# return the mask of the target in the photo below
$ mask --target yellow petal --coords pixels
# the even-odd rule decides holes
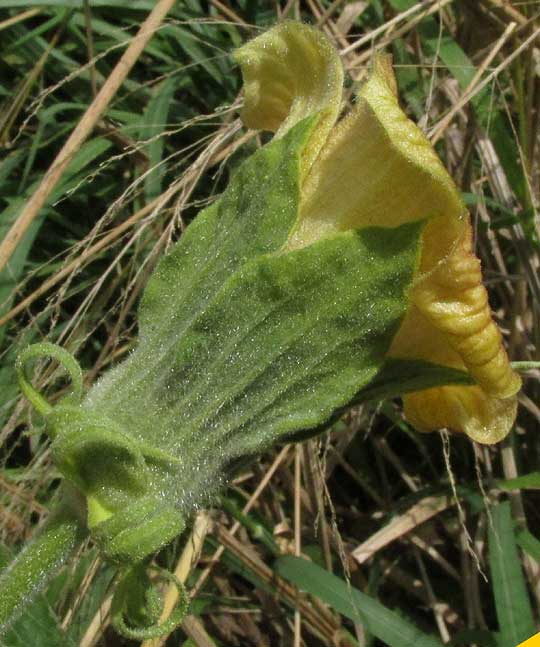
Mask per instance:
[[[248,127],[276,132],[276,137],[281,137],[298,122],[311,115],[321,112],[321,118],[304,155],[306,171],[319,152],[338,116],[341,102],[343,82],[343,70],[341,61],[334,47],[322,32],[301,23],[282,22],[235,51],[234,58],[240,64],[244,81],[244,105],[241,115],[243,123]]]
[[[377,57],[371,75],[360,91],[357,102],[351,113],[334,128],[325,147],[311,169],[302,191],[301,215],[298,227],[289,244],[291,248],[302,247],[333,231],[370,226],[394,227],[413,220],[443,217],[451,224],[466,213],[454,184],[430,144],[417,126],[408,119],[400,107],[395,92],[395,82],[388,57]]]
[[[423,360],[461,370],[466,370],[459,354],[447,343],[444,332],[435,326],[415,305],[411,303],[398,331],[392,342],[388,355],[397,359],[412,359]]]
[[[515,397],[503,399],[489,396],[478,386],[443,386],[405,395],[403,399],[405,416],[418,431],[431,431],[444,428],[454,431],[465,433],[475,441],[486,444],[492,444],[501,440],[508,434],[516,418],[517,401]]]
[[[488,392],[480,385],[468,386],[455,385],[434,388],[405,395],[403,399],[405,416],[418,431],[433,431],[443,428],[465,433],[475,441],[488,444],[497,442],[506,436],[511,429],[515,419],[517,407],[516,397],[499,397]],[[433,363],[463,370],[467,368],[461,356],[448,341],[446,332],[434,324],[412,303],[388,354],[392,357],[404,359],[422,359]],[[498,345],[500,345],[500,334],[495,325],[491,324],[496,332]],[[501,347],[501,352],[507,364],[506,355]]]
[[[474,254],[472,246],[472,231],[469,223],[464,226],[463,231],[450,250],[441,248],[438,239],[442,222],[438,230],[434,221],[424,231],[420,278],[411,292],[411,298],[418,309],[443,335],[446,343],[460,358],[469,372],[485,392],[500,398],[507,398],[515,394],[521,387],[521,379],[511,368],[502,341],[501,333],[492,319],[486,290],[482,283],[480,261]]]

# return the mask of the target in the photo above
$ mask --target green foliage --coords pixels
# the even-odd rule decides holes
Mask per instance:
[[[46,525],[40,532],[16,557],[0,574],[0,588],[2,592],[0,599],[0,632],[4,633],[25,607],[29,605],[37,593],[45,587],[61,565],[66,561],[80,544],[86,534],[83,526],[74,509],[74,502],[66,499],[57,512],[51,516]]]
[[[304,559],[291,556],[282,556],[275,564],[277,573],[303,590],[321,599],[331,607],[354,622],[362,625],[371,633],[391,647],[442,647],[442,642],[423,633],[411,623],[372,598],[362,593],[344,581],[320,567]]]
[[[540,489],[540,472],[532,472],[534,473],[525,474],[515,478],[498,482],[500,487],[505,490]]]
[[[93,549],[87,552],[70,568],[64,570],[52,580],[45,592],[41,594],[25,608],[24,615],[13,624],[1,641],[2,647],[25,647],[32,645],[38,647],[75,647],[79,644],[93,617],[98,610],[110,586],[115,571],[111,566],[103,565],[99,569],[86,593],[73,610],[69,626],[65,628],[61,626],[63,617],[61,610],[67,601],[72,601],[77,596],[77,592],[95,563],[97,550]],[[0,563],[0,567],[6,567],[12,557],[7,551],[5,557]]]
[[[48,507],[59,473],[51,464],[37,423],[29,440],[24,433],[29,421],[25,410],[16,405],[15,356],[29,344],[44,338],[59,342],[80,358],[88,383],[134,346],[137,298],[158,253],[209,200],[219,194],[244,157],[259,145],[254,138],[216,168],[207,152],[224,150],[215,135],[225,126],[225,144],[238,142],[229,118],[240,84],[227,54],[250,34],[276,21],[276,4],[250,1],[222,2],[241,18],[237,23],[217,11],[217,4],[190,0],[175,5],[165,25],[158,29],[85,147],[12,257],[9,273],[0,274],[0,312],[4,314],[28,295],[34,299],[1,328],[0,402],[5,467],[0,506],[3,536],[12,547],[35,530],[36,516],[26,498]],[[0,0],[0,72],[1,126],[14,117],[0,141],[10,144],[0,152],[0,194],[3,229],[12,223],[93,98],[92,75],[100,88],[123,50],[155,3],[147,0],[40,1]],[[534,211],[526,194],[526,183],[535,191],[534,161],[526,157],[535,140],[535,59],[526,52],[455,117],[439,149],[477,219],[477,239],[494,309],[512,335],[515,359],[533,359],[538,333],[535,249],[519,238],[519,229],[525,222],[527,237],[534,239]],[[346,553],[410,503],[410,484],[421,492],[450,489],[438,437],[414,434],[391,401],[376,409],[370,403],[334,424],[329,439],[327,485],[332,501],[332,519],[343,538]],[[448,89],[466,87],[504,28],[505,16],[483,3],[451,3],[399,37],[402,21],[371,40],[346,59],[349,73],[357,80],[372,51],[389,34],[403,103],[409,113],[435,124],[454,103]],[[499,618],[493,614],[493,579],[475,589],[476,568],[462,548],[454,511],[448,511],[421,527],[417,536],[427,540],[425,567],[437,601],[450,606],[448,626],[452,644],[494,646]],[[538,463],[537,423],[531,410],[522,412],[512,448],[520,477],[507,472],[497,447],[480,456],[478,466],[467,441],[453,437],[451,467],[455,481],[475,493],[481,504],[467,505],[467,527],[473,535],[489,524],[484,498],[478,494],[477,472],[490,500],[506,487],[523,501],[530,530],[517,529],[516,542],[533,560],[540,561],[536,492]],[[208,580],[201,598],[213,602],[206,628],[224,638],[215,643],[230,645],[228,627],[247,626],[244,613],[228,614],[222,603],[253,614],[254,621],[273,645],[275,635],[290,637],[278,607],[279,595],[227,550],[214,582]],[[77,611],[81,578],[91,563],[83,556],[75,580],[65,585],[67,601],[53,587],[13,625],[5,644],[61,644],[58,625],[71,601],[76,611],[65,634],[66,644],[78,644],[106,595],[114,569],[101,569],[85,591],[82,612]],[[429,608],[382,564],[392,564],[418,583],[419,573],[407,543],[390,543],[367,568],[380,573],[376,595],[388,607],[401,609],[419,626],[438,627]],[[299,5],[302,19],[338,33],[341,48],[416,3],[402,0],[370,2],[346,31],[347,17],[360,3],[323,3],[325,19]],[[281,466],[253,516],[267,530],[262,542],[252,519],[245,522],[257,549],[267,560],[273,555],[272,530],[293,522],[293,490],[287,478],[292,468],[290,461]],[[386,399],[413,387],[450,379],[436,367],[384,363],[355,401]],[[184,180],[174,209],[163,208],[131,226],[66,274],[58,273],[104,234],[111,232],[178,179]],[[302,544],[312,546],[325,536],[321,525],[325,510],[307,502],[309,489],[302,493]],[[271,452],[252,470],[243,472],[240,487],[246,499],[275,457]],[[88,460],[108,457],[106,441],[99,452],[77,438],[77,474]],[[520,30],[518,38],[511,38],[483,75],[488,74],[528,31]],[[172,568],[183,542],[179,541],[157,559]],[[492,142],[500,158],[486,162],[478,142]],[[5,28],[3,21],[31,8],[39,13]],[[526,380],[526,397],[538,403],[536,379]],[[138,513],[148,521],[153,502],[141,501]],[[518,2],[515,9],[532,19],[534,7]],[[333,566],[339,563],[337,540],[331,532]],[[303,624],[302,637],[306,645],[318,644]],[[482,568],[491,560],[475,545]],[[129,541],[113,550],[135,554]],[[134,520],[131,509],[115,531]],[[85,4],[90,8],[90,33],[86,32]],[[261,211],[255,201],[248,205],[257,220]],[[90,36],[96,60],[88,66]],[[154,517],[157,530],[171,517]],[[211,537],[205,548],[217,549],[221,544]],[[60,39],[48,50],[56,30],[63,30]],[[48,51],[42,68],[34,74],[36,63]],[[160,464],[172,476],[178,465]],[[452,565],[461,578],[440,569]],[[12,524],[12,516],[24,526],[24,533]],[[285,437],[311,436],[317,429]],[[324,600],[323,584],[313,594]],[[189,238],[201,218],[185,231]],[[495,249],[506,265],[493,261]],[[467,377],[456,373],[451,378],[459,383]],[[291,18],[298,5],[282,2],[289,7]],[[535,569],[524,572],[532,584]],[[133,442],[125,453],[128,468]],[[183,637],[176,635],[170,644],[181,644]],[[180,529],[171,521],[171,535]],[[532,175],[525,182],[527,163]],[[51,279],[50,287],[35,295]],[[354,576],[366,575],[363,566]]]
[[[489,546],[491,577],[500,631],[498,638],[498,646],[517,645],[529,638],[536,632],[529,598],[517,549],[510,503],[504,502],[492,507],[492,516],[493,524],[489,536]]]

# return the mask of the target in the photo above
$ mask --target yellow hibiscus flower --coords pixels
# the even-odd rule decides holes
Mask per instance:
[[[398,103],[396,83],[389,57],[376,57],[371,74],[358,93],[356,103],[348,115],[338,121],[342,101],[343,67],[336,51],[325,35],[301,23],[283,22],[234,52],[244,77],[245,91],[242,118],[246,127],[272,131],[279,138],[302,119],[320,112],[319,123],[303,155],[301,174],[301,202],[297,226],[287,241],[288,250],[305,246],[332,232],[374,226],[389,228],[420,219],[427,220],[422,239],[419,266],[409,296],[409,309],[387,355],[392,358],[425,360],[441,365],[466,370],[476,383],[470,386],[444,386],[407,394],[404,398],[404,414],[420,432],[445,428],[465,433],[478,442],[493,443],[503,439],[514,423],[521,380],[509,364],[500,332],[492,318],[487,293],[483,285],[479,259],[474,254],[471,221],[454,183],[421,130],[403,112]]]

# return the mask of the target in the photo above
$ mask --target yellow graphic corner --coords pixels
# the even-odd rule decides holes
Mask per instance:
[[[516,646],[517,647],[540,647],[540,633],[533,635],[532,637]]]

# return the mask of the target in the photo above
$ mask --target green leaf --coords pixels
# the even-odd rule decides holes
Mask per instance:
[[[390,647],[442,647],[442,643],[437,639],[422,632],[399,614],[389,609],[376,600],[362,593],[341,579],[318,566],[304,559],[292,556],[283,556],[274,563],[275,571],[282,577],[295,585],[300,589],[320,599],[333,609],[356,623],[364,625],[367,630]]]
[[[95,162],[98,157],[111,148],[112,143],[105,138],[97,137],[84,143],[74,156],[67,168],[60,184],[53,194],[57,198],[60,193],[66,190],[73,177],[81,171]]]
[[[517,645],[531,636],[536,631],[530,602],[518,552],[514,531],[514,525],[509,501],[497,505],[492,508],[492,526],[489,533],[489,558],[492,584],[498,621],[500,629],[499,647],[507,647],[511,645]]]
[[[250,259],[280,249],[286,242],[290,230],[297,218],[299,189],[298,184],[299,155],[315,124],[315,120],[311,119],[301,123],[288,137],[274,142],[258,151],[241,165],[223,196],[215,203],[200,213],[171,252],[161,260],[147,285],[139,311],[140,343],[153,343],[173,328],[175,336],[180,336],[184,330],[206,306],[231,275]]]
[[[540,472],[533,472],[528,474],[511,479],[497,481],[497,485],[502,489],[509,491],[519,489],[540,489]]]
[[[369,383],[359,391],[352,401],[348,405],[371,401],[390,399],[407,393],[449,384],[464,385],[469,385],[474,383],[470,375],[460,370],[437,365],[421,360],[386,359],[377,373]],[[312,428],[291,434],[286,437],[287,442],[301,442],[321,432],[321,428]],[[337,409],[334,416],[338,416],[343,412]]]
[[[166,128],[170,105],[179,82],[173,76],[157,86],[149,103],[145,113],[140,135],[143,140],[148,141],[147,150],[149,158],[150,170],[145,180],[145,197],[149,201],[161,193],[162,178],[165,170],[162,160],[165,143],[163,132]]]
[[[527,530],[523,529],[517,532],[516,542],[524,551],[534,559],[540,563],[540,541]]]
[[[1,642],[2,647],[75,647],[80,644],[83,635],[106,595],[114,574],[114,567],[104,565],[93,578],[91,584],[77,608],[76,612],[65,632],[60,626],[62,617],[53,610],[64,601],[69,594],[74,596],[88,575],[88,571],[96,557],[97,551],[93,548],[79,559],[75,569],[64,569],[52,581],[45,592],[39,595],[34,602],[25,608],[24,615],[16,621]],[[11,552],[0,544],[0,568],[5,566],[12,558]]]
[[[232,496],[223,495],[220,500],[222,508],[233,518],[244,526],[253,538],[263,544],[271,554],[278,555],[279,551],[272,533],[266,526],[264,522],[255,518],[255,513],[248,514],[244,514],[239,506]]]
[[[110,591],[111,585],[116,572],[115,567],[106,563],[101,565],[92,579],[91,584],[86,591],[66,629],[66,635],[73,646],[80,644],[84,634]],[[70,569],[64,572],[69,588],[73,596],[79,590],[88,576],[89,570],[93,565],[98,553],[97,549],[93,548],[77,560],[75,572]],[[66,581],[62,586],[65,595]],[[53,584],[57,584],[56,580]]]
[[[220,70],[210,58],[207,53],[198,41],[197,36],[191,32],[181,28],[175,28],[175,35],[178,39],[178,44],[184,51],[190,60],[197,64],[201,65],[210,76],[219,84],[223,83],[223,76]]]
[[[34,602],[25,609],[24,616],[18,620],[2,641],[2,647],[36,647],[75,647],[75,643],[67,638],[60,627],[60,620],[51,607],[45,596],[41,595]]]

